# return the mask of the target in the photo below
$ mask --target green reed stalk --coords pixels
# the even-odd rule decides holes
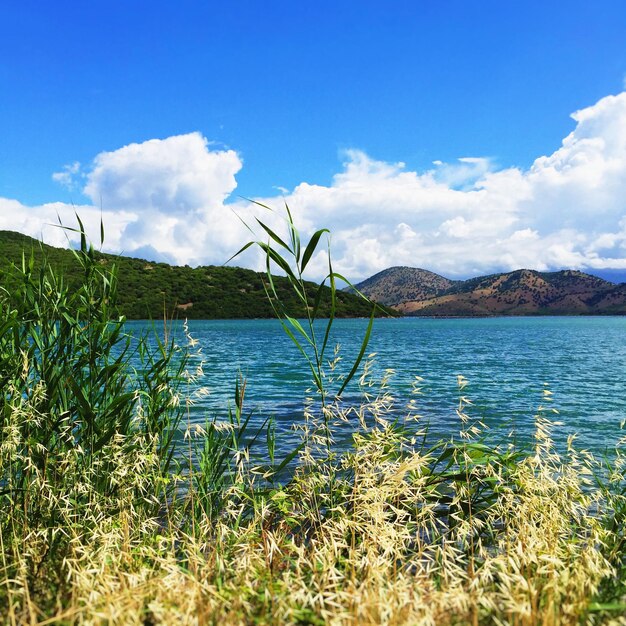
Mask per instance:
[[[288,237],[281,238],[259,221],[268,241],[256,242],[266,256],[266,289],[285,331],[307,360],[322,403],[328,456],[314,455],[299,445],[280,463],[274,457],[275,436],[271,420],[250,433],[251,416],[244,411],[245,381],[237,379],[234,405],[225,424],[216,419],[189,431],[190,468],[186,470],[177,459],[178,426],[184,410],[177,397],[188,352],[176,349],[172,339],[128,338],[115,311],[116,274],[98,261],[79,221],[81,244],[75,255],[81,281],[68,281],[33,254],[13,270],[21,283],[18,292],[0,294],[0,619],[10,624],[73,623],[147,624],[221,623],[378,624],[492,624],[528,625],[621,624],[626,607],[624,549],[625,458],[619,446],[614,460],[603,465],[570,446],[565,457],[555,449],[549,432],[557,425],[540,413],[535,421],[537,446],[525,450],[489,447],[462,394],[457,409],[463,425],[461,439],[427,446],[414,431],[411,416],[396,417],[384,382],[376,393],[363,377],[364,398],[355,407],[333,402],[352,378],[367,346],[372,319],[354,364],[333,395],[325,362],[334,310],[320,333],[317,321],[323,294],[301,278],[325,231],[320,230],[303,246],[287,210]],[[300,320],[279,299],[271,271],[285,272],[303,308]],[[334,452],[330,433],[335,420],[350,420],[357,415],[351,450]],[[254,466],[246,453],[265,437],[271,466]],[[329,262],[328,287],[332,305],[339,277]],[[284,480],[277,473],[301,453],[297,469]],[[185,481],[187,490],[173,498],[171,485]]]
[[[268,239],[255,239],[245,244],[231,259],[236,257],[252,246],[259,247],[265,256],[266,274],[267,281],[264,285],[268,299],[284,331],[297,348],[310,369],[315,387],[320,398],[328,455],[331,455],[331,439],[327,407],[330,393],[326,385],[326,373],[327,353],[337,306],[337,281],[341,281],[352,288],[358,295],[366,299],[344,276],[334,271],[328,243],[328,272],[319,284],[312,287],[304,278],[304,273],[311,259],[316,252],[324,234],[329,234],[328,229],[323,228],[316,231],[304,246],[289,207],[285,204],[287,239],[281,237],[263,221],[255,219]],[[274,280],[274,268],[284,273],[299,304],[304,323],[290,314],[284,301],[279,297]],[[339,387],[332,395],[338,399],[358,370],[368,345],[377,308],[372,302],[372,312],[357,356],[349,372],[343,379]],[[330,312],[321,335],[315,330],[316,321],[321,319],[320,308],[325,297],[330,299]],[[257,205],[272,212],[270,207],[255,201]],[[250,231],[254,234],[253,230],[246,224]]]
[[[100,263],[79,219],[80,248],[74,251],[78,279],[68,281],[49,265],[44,248],[27,256],[12,271],[20,287],[14,292],[0,294],[0,503],[0,530],[14,566],[19,560],[21,539],[33,531],[46,534],[48,546],[33,573],[33,580],[50,565],[54,570],[67,556],[69,534],[62,529],[91,525],[98,511],[114,514],[130,500],[134,511],[155,514],[167,504],[168,480],[174,458],[176,433],[182,414],[177,401],[177,389],[186,356],[171,343],[154,342],[148,337],[132,338],[124,332],[124,317],[116,315],[115,304],[117,285],[116,270]],[[142,370],[137,373],[132,363],[138,353]]]

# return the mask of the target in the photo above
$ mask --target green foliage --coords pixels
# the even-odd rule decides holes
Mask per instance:
[[[193,452],[191,472],[191,489],[186,499],[188,509],[186,520],[192,522],[203,518],[209,521],[215,521],[222,512],[228,497],[228,490],[242,480],[242,463],[246,455],[266,434],[265,428],[268,427],[266,443],[270,449],[270,458],[274,461],[270,441],[271,417],[251,434],[250,422],[253,416],[252,412],[244,413],[245,379],[238,377],[235,387],[235,407],[229,407],[227,423],[220,423],[216,419],[206,423],[204,428],[199,430],[200,437],[194,438],[192,446]],[[276,473],[272,467],[270,474]]]
[[[164,488],[172,468],[174,439],[182,413],[177,401],[177,389],[185,363],[185,355],[178,352],[173,343],[149,337],[129,337],[124,331],[124,318],[114,315],[117,284],[116,270],[100,263],[92,246],[88,246],[80,220],[81,248],[72,252],[80,278],[69,283],[50,263],[44,248],[40,248],[38,265],[33,252],[10,270],[13,290],[0,293],[0,459],[0,530],[21,528],[25,531],[53,532],[69,523],[67,508],[71,503],[71,523],[83,515],[86,525],[96,507],[111,514],[122,509],[122,502],[130,497],[136,508],[157,511],[166,494]],[[57,532],[54,547],[63,543],[64,535]],[[130,365],[133,359],[141,364],[138,372]],[[48,551],[46,558],[54,558],[54,550]]]
[[[360,368],[372,327],[373,314],[356,360],[340,376],[336,354],[329,349],[340,294],[330,260],[325,289],[303,281],[302,274],[325,233],[321,229],[304,246],[287,210],[286,238],[259,221],[265,239],[252,241],[267,254],[263,294],[309,366],[321,406],[322,427],[308,409],[303,417],[302,441],[281,459],[276,459],[276,431],[271,418],[256,428],[244,407],[246,381],[237,378],[234,404],[226,421],[208,420],[203,428],[190,423],[181,433],[185,402],[179,401],[182,381],[196,382],[186,369],[192,356],[167,337],[129,337],[117,312],[119,273],[111,258],[99,256],[88,244],[79,220],[81,244],[66,267],[72,278],[64,278],[46,246],[22,257],[4,276],[11,287],[0,294],[0,615],[7,624],[73,623],[148,624],[200,623],[475,624],[617,624],[626,607],[624,455],[620,449],[602,464],[570,445],[565,456],[554,449],[547,409],[538,411],[534,447],[520,450],[511,442],[503,449],[485,444],[482,421],[472,417],[465,379],[459,376],[459,438],[431,443],[412,413],[391,420],[393,402],[383,380],[376,392],[367,362],[360,379],[364,398],[357,406],[345,406],[338,397]],[[334,446],[335,427],[350,424],[353,445],[340,449]],[[272,271],[277,267],[286,275],[283,291]],[[323,297],[328,297],[327,320],[315,322],[323,313]],[[284,299],[304,311],[298,320]],[[547,406],[551,394],[546,388],[541,401]]]
[[[336,288],[338,280],[356,292],[359,299],[371,308],[370,319],[359,353],[349,373],[343,379],[336,396],[340,395],[355,374],[365,353],[378,307],[355,289],[348,279],[333,270],[330,249],[328,249],[328,273],[318,286],[303,279],[303,274],[323,235],[330,233],[326,228],[315,232],[303,250],[299,233],[294,223],[289,207],[285,205],[289,243],[287,243],[262,221],[256,220],[268,236],[268,241],[254,240],[246,244],[235,256],[252,246],[257,246],[265,253],[267,285],[265,289],[267,297],[285,332],[297,347],[310,368],[315,386],[325,402],[327,393],[324,381],[324,372],[332,326],[337,314],[338,297],[343,294]],[[272,265],[286,274],[290,295],[299,303],[299,307],[304,313],[305,326],[291,314],[291,308],[284,298],[284,292],[277,287],[278,280],[273,274]],[[314,323],[320,318],[327,318],[323,333],[318,333]],[[330,309],[323,306],[328,298]],[[262,207],[271,210],[263,204],[255,203]]]
[[[327,252],[328,272],[318,286],[304,280],[303,274],[310,260],[316,252],[322,237],[330,232],[326,229],[317,230],[304,246],[289,208],[285,203],[287,238],[283,239],[263,221],[255,219],[267,238],[249,241],[235,254],[233,258],[252,246],[260,248],[265,253],[267,282],[264,286],[267,298],[285,333],[295,345],[309,367],[320,402],[322,421],[318,426],[322,430],[328,457],[331,456],[331,437],[328,407],[329,394],[328,383],[331,378],[326,374],[329,367],[328,347],[334,321],[337,315],[339,297],[347,294],[337,289],[337,281],[341,281],[354,292],[359,299],[371,307],[368,323],[359,352],[350,369],[339,381],[333,399],[338,399],[358,370],[368,345],[378,307],[357,290],[345,277],[333,270],[330,245]],[[286,302],[284,291],[279,288],[272,268],[278,268],[286,277],[290,302],[294,299],[298,304],[297,308],[304,312],[303,323],[292,314],[292,306]],[[322,317],[326,318],[321,333],[315,323]],[[259,207],[272,211],[267,205],[256,202]],[[332,477],[328,487],[333,491],[334,481]],[[324,306],[325,302],[329,303],[329,310]]]
[[[116,307],[128,319],[161,319],[165,313],[168,318],[175,317],[194,319],[271,318],[275,312],[266,297],[263,274],[237,267],[209,266],[194,268],[149,262],[141,259],[105,254],[96,251],[93,258],[106,269],[116,268],[117,282]],[[40,268],[45,253],[47,264],[74,287],[81,281],[80,269],[71,251],[43,245],[28,237],[9,231],[0,231],[0,285],[10,292],[17,287],[16,278],[11,269],[11,264],[20,265],[23,250],[34,252],[34,268]],[[364,317],[370,314],[370,306],[359,297],[338,291],[335,302],[335,316],[340,317]],[[293,291],[287,278],[275,277],[274,282],[277,294],[290,314],[295,317],[304,317],[307,309]],[[321,316],[328,316],[331,310],[330,289],[326,288],[322,292],[319,311]],[[384,306],[378,314],[385,315],[398,315]],[[316,288],[312,283],[306,283],[309,290]]]

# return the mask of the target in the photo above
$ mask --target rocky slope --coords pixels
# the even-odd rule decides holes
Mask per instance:
[[[453,281],[424,270],[407,268],[390,268],[357,285],[360,290],[374,299],[381,298],[403,314],[417,316],[554,315],[611,314],[626,314],[626,284],[617,285],[597,277],[574,270],[566,270],[555,272],[539,272],[525,269],[512,272],[479,277],[463,281]]]
[[[454,281],[427,270],[401,266],[396,266],[384,270],[356,285],[359,290],[375,301],[394,307],[399,307],[403,302],[420,301],[434,297],[444,293],[453,286],[458,285],[460,281]]]

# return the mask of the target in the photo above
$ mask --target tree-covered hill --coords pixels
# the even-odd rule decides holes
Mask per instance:
[[[129,319],[160,319],[163,315],[193,319],[266,318],[274,315],[263,286],[264,274],[237,267],[213,266],[192,267],[149,262],[142,259],[98,253],[101,263],[116,268],[119,282],[117,303],[119,311]],[[70,250],[48,246],[32,238],[13,231],[0,231],[0,286],[10,292],[16,288],[10,269],[12,264],[21,264],[23,252],[28,259],[33,252],[36,267],[39,263],[45,253],[52,268],[63,275],[69,284],[78,279],[76,260]],[[337,317],[358,317],[371,315],[371,304],[356,296],[346,292],[337,292]],[[301,316],[305,313],[297,304],[286,279],[278,277],[274,281],[281,300],[287,305],[291,315]],[[328,315],[331,306],[327,296],[322,303],[321,315]],[[398,315],[395,311],[382,307],[381,314]],[[315,285],[310,283],[312,298],[315,292]]]

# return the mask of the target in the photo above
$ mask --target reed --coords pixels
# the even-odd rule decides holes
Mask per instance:
[[[486,443],[481,422],[472,418],[471,385],[459,378],[459,435],[446,442],[432,441],[411,408],[399,419],[385,381],[372,379],[372,360],[366,356],[371,319],[355,363],[344,364],[330,347],[332,315],[319,332],[315,293],[308,294],[301,275],[325,232],[319,230],[305,247],[288,211],[284,238],[259,221],[267,239],[255,241],[267,257],[267,293],[284,328],[310,367],[314,390],[300,425],[302,439],[285,458],[276,459],[273,422],[254,428],[245,404],[245,380],[238,377],[228,420],[208,420],[202,427],[185,422],[186,406],[202,388],[202,357],[191,336],[130,337],[115,312],[116,271],[99,264],[79,222],[82,244],[76,253],[83,275],[81,286],[70,288],[45,261],[37,272],[31,254],[14,271],[21,290],[0,297],[0,549],[0,612],[6,624],[506,624],[517,625],[624,624],[626,609],[624,440],[617,442],[614,456],[602,460],[576,448],[574,439],[565,451],[556,450],[551,435],[558,426],[547,388],[537,400],[534,444],[521,448],[512,440],[497,448]],[[274,265],[287,275],[297,296],[311,308],[304,322],[287,316],[272,288]],[[354,434],[351,448],[343,451],[334,444],[335,434],[348,423]],[[362,402],[348,407],[340,396],[350,382],[360,386]],[[334,294],[338,277],[330,263],[326,281]]]

